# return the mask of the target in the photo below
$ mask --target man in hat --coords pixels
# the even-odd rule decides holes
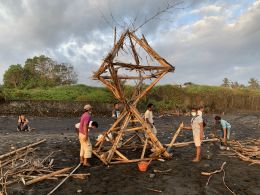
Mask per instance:
[[[92,146],[88,135],[89,125],[89,124],[91,120],[91,112],[92,108],[91,105],[88,104],[84,106],[84,112],[81,117],[80,119],[79,132],[80,150],[80,163],[82,163],[84,167],[85,166],[90,166],[90,164],[88,162],[88,158],[91,158],[92,152]]]

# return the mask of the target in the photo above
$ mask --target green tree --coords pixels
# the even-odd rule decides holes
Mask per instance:
[[[250,80],[248,82],[249,86],[248,87],[252,89],[260,89],[260,85],[258,80],[254,78],[250,78]]]
[[[228,78],[224,78],[223,80],[223,84],[220,86],[226,87],[230,87],[231,82],[230,82]]]
[[[24,67],[26,74],[28,78],[28,86],[32,86],[36,85],[42,87],[55,86],[69,84],[75,84],[77,81],[77,75],[74,70],[73,66],[63,63],[59,63],[46,56],[42,55],[40,56],[36,56],[32,58],[27,59]]]
[[[17,65],[11,65],[8,70],[4,73],[3,79],[4,83],[5,86],[11,88],[21,88],[23,83],[24,78],[24,74],[22,66],[19,64],[15,64]]]

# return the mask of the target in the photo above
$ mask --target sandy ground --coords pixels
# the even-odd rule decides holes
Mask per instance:
[[[231,194],[222,183],[222,173],[212,177],[209,186],[205,187],[208,177],[200,175],[201,171],[213,171],[220,168],[221,164],[226,160],[226,182],[228,186],[238,194],[260,194],[260,169],[259,165],[251,165],[238,159],[220,155],[219,147],[216,144],[208,143],[202,145],[203,153],[201,162],[195,164],[191,162],[195,152],[194,145],[174,149],[173,158],[164,162],[154,161],[151,164],[148,171],[143,173],[138,171],[136,163],[131,164],[104,166],[96,158],[92,158],[90,162],[93,166],[90,168],[80,167],[77,173],[91,173],[91,176],[85,180],[69,178],[57,191],[55,194],[79,194],[76,190],[82,190],[81,194],[158,194],[158,192],[149,191],[147,188],[157,189],[163,192],[159,194]],[[74,124],[80,119],[76,118],[35,118],[29,117],[31,127],[36,128],[34,132],[16,132],[16,117],[8,117],[2,116],[0,119],[0,154],[8,153],[12,147],[18,148],[45,138],[48,142],[39,145],[35,155],[42,158],[55,151],[54,157],[54,169],[71,166],[76,166],[79,161],[79,144],[74,129]],[[228,115],[224,117],[232,124],[232,138],[240,140],[252,138],[260,138],[260,115],[254,114],[242,114],[238,115]],[[165,116],[155,119],[156,126],[158,130],[158,137],[162,143],[169,143],[172,135],[176,130],[181,121],[188,123],[190,117]],[[46,194],[54,188],[61,180],[57,181],[48,180],[26,187],[21,184],[12,185],[8,189],[9,194]],[[104,117],[96,117],[95,120],[99,122],[100,126],[97,130],[91,132],[91,138],[93,139],[101,132],[111,125],[112,120]],[[188,141],[192,141],[192,134],[188,131],[182,131],[176,142]],[[173,169],[169,172],[165,173],[155,173],[155,177],[151,178],[154,169],[163,170]],[[207,115],[208,125],[212,122],[213,115]],[[206,153],[207,149],[212,155],[211,159],[206,159]],[[205,135],[208,135],[210,130],[208,127]]]

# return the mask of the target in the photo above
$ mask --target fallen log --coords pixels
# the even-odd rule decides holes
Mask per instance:
[[[0,161],[2,159],[10,156],[17,153],[17,152],[30,148],[40,144],[46,141],[46,139],[43,139],[43,140],[36,142],[32,144],[30,144],[21,148],[15,150],[11,152],[4,154],[0,156]]]
[[[58,175],[65,172],[69,171],[71,168],[72,167],[67,167],[69,168],[64,168],[60,170],[50,173],[46,175],[40,176],[34,179],[30,180],[25,183],[26,186],[27,184],[27,186],[32,184],[35,183],[36,183],[43,180],[47,179],[56,175]]]

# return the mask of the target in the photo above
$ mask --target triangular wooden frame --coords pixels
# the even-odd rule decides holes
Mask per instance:
[[[118,118],[111,127],[111,128],[104,132],[103,136],[97,142],[93,150],[93,154],[97,156],[104,164],[122,163],[133,162],[137,162],[144,159],[145,152],[149,144],[153,152],[153,157],[157,157],[161,155],[167,157],[171,156],[169,154],[157,138],[152,132],[151,128],[145,121],[137,109],[136,106],[140,99],[167,73],[174,71],[174,67],[153,50],[147,42],[144,36],[140,39],[132,32],[127,29],[121,36],[110,52],[105,58],[98,71],[94,73],[93,78],[99,80],[105,84],[106,86],[124,106],[124,109]],[[142,153],[139,159],[130,159],[120,152],[122,139],[128,132],[139,132],[135,135],[141,142]],[[141,85],[142,81],[146,79],[154,79],[154,81],[144,89],[137,91],[138,89],[133,93],[131,99],[127,99],[122,89],[121,81],[132,79],[139,81],[137,86]],[[116,62],[113,61],[120,49],[123,48],[126,37],[129,39],[131,49],[135,62],[135,64]],[[152,58],[158,62],[159,66],[140,65],[138,54],[135,48],[135,44],[137,44],[145,50]],[[139,71],[140,75],[138,77],[118,75],[117,71],[119,68]],[[109,133],[117,134],[114,140],[109,140],[111,145],[107,146],[105,150],[104,144]],[[139,123],[139,127],[129,127],[129,121],[134,121]],[[146,71],[151,74],[143,76],[140,71]],[[106,72],[109,72],[110,76],[101,75]],[[137,134],[140,132],[144,134],[143,138]],[[129,138],[134,139],[133,136]]]

